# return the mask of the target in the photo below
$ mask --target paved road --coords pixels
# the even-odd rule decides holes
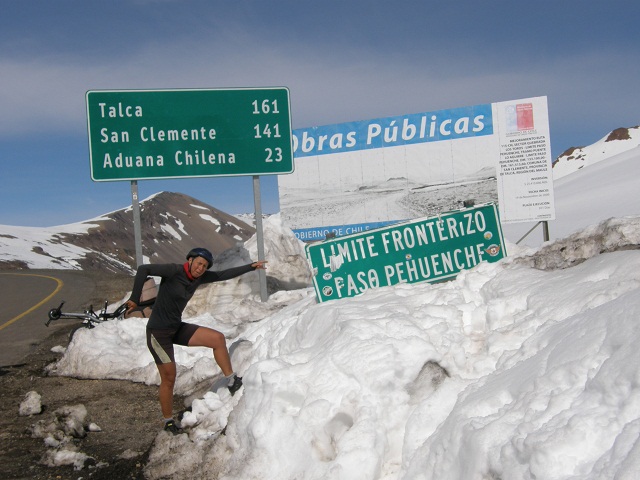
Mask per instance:
[[[95,280],[81,271],[65,270],[29,270],[27,271],[0,271],[0,367],[18,364],[44,339],[54,331],[72,323],[78,323],[78,320],[59,320],[46,327],[47,315],[50,309],[59,305],[65,299],[65,310],[82,311],[89,305],[85,303],[95,296],[96,286]],[[96,309],[102,305],[95,305]]]

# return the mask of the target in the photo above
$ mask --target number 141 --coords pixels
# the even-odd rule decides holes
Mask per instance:
[[[279,130],[279,124],[270,125],[268,124],[262,126],[258,124],[254,127],[255,132],[255,136],[254,138],[258,139],[263,137],[271,138],[273,134],[273,138],[280,138],[281,136]]]

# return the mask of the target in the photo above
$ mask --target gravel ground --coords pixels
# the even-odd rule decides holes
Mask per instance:
[[[77,479],[144,479],[143,471],[149,452],[158,434],[166,435],[161,429],[161,415],[157,398],[157,387],[116,380],[88,380],[45,375],[45,367],[59,358],[62,354],[53,352],[52,348],[59,345],[67,346],[69,333],[77,325],[71,322],[63,328],[58,329],[38,346],[22,363],[0,369],[0,479],[53,479],[58,480]],[[36,438],[31,434],[32,426],[41,421],[49,422],[54,418],[53,412],[63,406],[79,405],[85,405],[87,412],[85,424],[96,423],[102,430],[98,432],[88,432],[84,438],[74,438],[73,442],[79,451],[91,457],[80,470],[75,470],[73,465],[50,467],[43,463],[45,456],[52,448],[46,446],[42,438]],[[19,416],[20,405],[29,391],[34,391],[42,396],[43,413],[30,416]],[[125,293],[115,289],[111,293],[112,302],[121,299]],[[174,411],[184,409],[183,399],[176,397]],[[108,287],[101,283],[99,290],[103,299]],[[122,278],[112,284],[123,285]]]

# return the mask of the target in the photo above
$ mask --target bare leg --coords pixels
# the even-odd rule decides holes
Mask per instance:
[[[162,413],[165,419],[172,417],[173,403],[173,392],[176,376],[176,365],[174,361],[169,363],[161,364],[157,364],[161,379],[159,390],[159,397]]]
[[[189,341],[188,345],[193,347],[200,346],[212,348],[215,361],[221,369],[223,374],[226,376],[232,375],[233,371],[224,335],[220,332],[206,327],[199,327]]]

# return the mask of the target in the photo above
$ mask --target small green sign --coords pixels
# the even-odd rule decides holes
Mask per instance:
[[[314,285],[319,302],[356,296],[369,289],[405,283],[436,282],[455,277],[460,271],[471,268],[483,261],[496,262],[506,255],[503,237],[496,206],[489,203],[472,208],[449,212],[436,217],[424,218],[313,244],[306,245],[306,254],[314,273]]]
[[[86,95],[91,171],[93,181],[283,174],[293,172],[293,157],[290,113],[289,90],[283,87],[255,89],[161,90],[88,91]]]

